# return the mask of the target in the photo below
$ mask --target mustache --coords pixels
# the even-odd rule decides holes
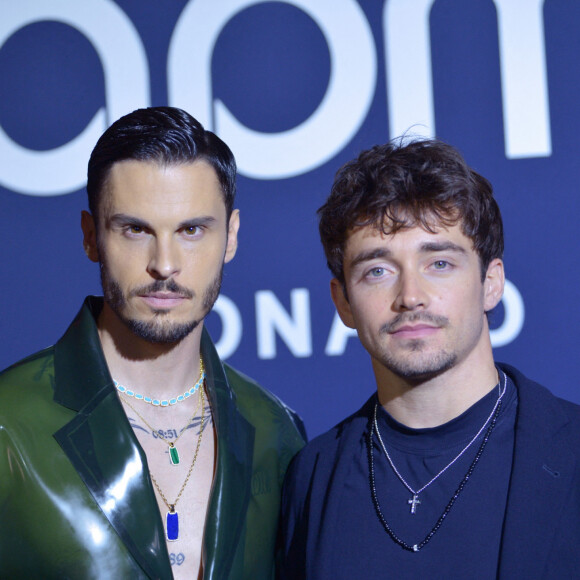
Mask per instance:
[[[172,278],[167,280],[156,280],[151,284],[139,287],[131,291],[131,296],[136,296],[158,292],[171,292],[185,298],[192,298],[195,296],[194,292],[178,284]]]
[[[384,324],[379,330],[379,334],[387,334],[395,332],[403,326],[409,323],[426,323],[432,326],[440,328],[447,326],[449,323],[449,319],[444,316],[436,315],[425,312],[419,312],[415,313],[403,313],[399,314],[392,320]]]

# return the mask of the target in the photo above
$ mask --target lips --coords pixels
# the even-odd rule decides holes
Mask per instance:
[[[171,299],[184,298],[184,296],[178,293],[172,292],[168,292],[159,291],[155,292],[151,292],[142,294],[143,297],[148,297],[162,299]]]
[[[441,327],[424,324],[412,325],[406,324],[394,329],[391,329],[389,333],[392,335],[403,338],[422,338],[436,333]]]
[[[140,297],[146,304],[155,309],[170,309],[183,303],[187,298],[177,293],[169,292],[153,292],[145,294],[141,294]]]
[[[426,335],[431,334],[449,325],[449,319],[445,316],[433,314],[428,312],[419,312],[415,313],[400,313],[391,320],[383,325],[380,330],[380,334],[400,335],[404,336],[409,335]]]

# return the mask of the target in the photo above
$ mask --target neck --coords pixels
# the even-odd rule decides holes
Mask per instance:
[[[463,365],[455,367],[421,382],[410,381],[395,375],[373,360],[373,364],[377,380],[379,402],[391,416],[401,423],[412,428],[427,428],[439,426],[460,415],[488,393],[497,385],[499,378],[491,355],[486,365]]]
[[[202,323],[184,339],[175,344],[160,344],[148,342],[134,334],[105,303],[97,323],[99,335],[106,361],[113,379],[138,393],[156,398],[176,396],[186,391],[198,380],[200,372],[200,346]]]

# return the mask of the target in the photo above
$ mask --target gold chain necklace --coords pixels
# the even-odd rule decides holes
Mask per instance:
[[[179,454],[176,446],[175,445],[184,432],[186,431],[196,418],[198,412],[203,399],[203,386],[200,391],[200,397],[193,415],[189,421],[179,434],[174,441],[168,441],[159,429],[156,429],[149,424],[146,420],[127,399],[123,399],[123,402],[130,407],[152,432],[158,436],[164,442],[169,446],[169,452],[170,460],[172,465],[178,465],[180,462]],[[203,408],[202,410],[202,417],[203,415]]]
[[[205,422],[204,387],[200,388],[201,416],[200,429],[193,459],[185,479],[177,496],[173,503],[170,504],[150,470],[149,471],[151,479],[163,501],[169,510],[166,515],[166,537],[168,541],[175,541],[179,539],[179,515],[175,508],[184,491],[189,480],[196,462],[198,455],[200,449]]]

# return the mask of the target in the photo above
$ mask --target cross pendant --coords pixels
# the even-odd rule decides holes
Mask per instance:
[[[418,494],[414,494],[412,498],[408,500],[408,504],[412,505],[411,506],[410,512],[411,514],[415,514],[417,509],[417,505],[421,504],[421,502],[418,498]]]

